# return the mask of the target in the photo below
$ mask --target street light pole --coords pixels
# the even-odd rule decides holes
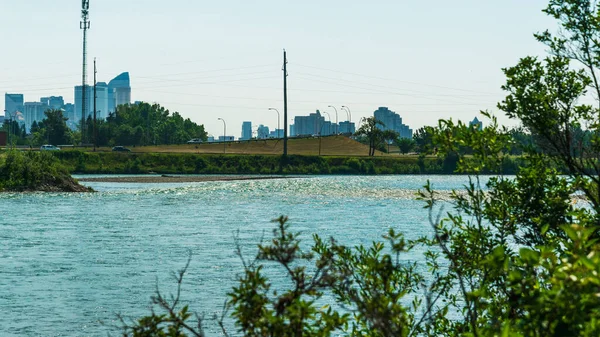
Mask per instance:
[[[220,118],[217,119],[220,120],[223,122],[224,127],[223,144],[224,142],[223,149],[223,153],[226,153],[226,123],[224,119]]]
[[[335,111],[336,121],[336,125],[335,130],[336,136],[338,133],[338,112],[336,108],[334,106],[330,105],[327,107],[330,107],[334,109]]]
[[[341,109],[346,111],[348,115],[348,123],[349,121],[348,128],[348,132],[351,133],[351,114],[350,109],[346,106],[342,106]]]
[[[11,119],[9,118],[8,132],[7,137],[7,149],[10,142],[10,130],[12,123]],[[4,110],[5,119],[7,116],[8,111]]]
[[[327,116],[329,117],[330,124],[331,122],[331,117],[329,113],[325,111],[322,112],[328,115]],[[329,131],[328,136],[330,133],[331,129],[329,129]],[[322,127],[320,128],[322,129]],[[322,130],[320,131],[322,132]]]
[[[274,108],[270,108],[267,110],[272,110],[276,111],[278,116],[277,124],[277,133],[276,131],[277,138],[281,138],[277,136],[279,136],[279,132],[278,130],[280,130],[280,114],[278,110]]]
[[[321,154],[321,149],[322,133],[322,129],[324,125],[325,119],[326,118],[323,118],[324,120],[321,125],[319,132],[319,157]],[[325,111],[322,112],[326,114],[327,114],[329,118],[331,124],[331,118],[329,114]]]

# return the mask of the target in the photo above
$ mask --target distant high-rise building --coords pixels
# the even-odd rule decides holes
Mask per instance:
[[[52,97],[48,97],[48,101],[46,103],[49,107],[51,109],[55,109],[55,110],[63,108],[65,104],[62,96],[50,96]]]
[[[354,134],[355,132],[355,123],[349,122],[350,121],[339,122],[339,132],[343,134],[349,134],[347,133]]]
[[[321,115],[319,110],[307,116],[296,116],[294,119],[294,135],[299,136],[316,135],[321,134],[321,129],[324,129],[325,118]]]
[[[378,127],[383,130],[392,130],[397,132],[401,138],[412,138],[412,130],[406,125],[402,123],[402,118],[396,113],[390,110],[386,107],[379,107],[379,109],[374,112],[374,117],[385,124],[383,126],[379,125]]]
[[[75,99],[74,106],[74,112],[75,122],[80,122],[82,115],[82,86],[74,86],[74,95]],[[86,99],[85,116],[86,120],[89,114],[93,109],[93,103],[91,97],[93,97],[93,91],[91,86],[86,85]]]
[[[257,133],[257,139],[264,139],[269,138],[269,127],[261,124],[258,126]]]
[[[481,121],[480,122],[476,116],[473,121],[469,122],[469,126],[475,128],[480,131],[483,129],[483,123]]]
[[[97,119],[106,119],[110,111],[109,108],[108,91],[108,87],[107,83],[103,82],[96,82],[96,110],[97,108],[96,115]],[[89,96],[89,97],[93,97],[93,94]],[[92,108],[93,106],[93,98],[92,100]],[[92,113],[93,113],[93,108],[91,109]],[[92,91],[93,93],[93,86]]]
[[[108,85],[103,82],[98,82],[96,86],[96,117],[99,119],[104,119],[108,117],[109,108],[108,95]],[[87,85],[86,88],[86,120],[89,116],[93,117],[94,105],[94,87]],[[81,114],[82,86],[75,86],[74,120],[76,122],[81,119]]]
[[[43,102],[25,102],[23,108],[23,121],[25,125],[27,132],[29,132],[33,121],[38,123],[45,119],[45,111],[49,110],[49,106]]]
[[[9,118],[10,116],[18,111],[22,111],[24,102],[23,94],[12,94],[6,93],[5,96],[5,107],[6,117]]]
[[[75,123],[76,118],[75,115],[75,108],[73,103],[66,103],[63,107],[64,111],[63,113],[64,117],[68,118],[67,124],[68,122]]]
[[[131,104],[131,90],[129,72],[123,72],[108,83],[108,106],[109,112],[114,112],[116,107],[123,104]]]
[[[252,139],[252,123],[249,121],[244,121],[242,125],[242,131],[241,135],[240,140],[248,140]]]

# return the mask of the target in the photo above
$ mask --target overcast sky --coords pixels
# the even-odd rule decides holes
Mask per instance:
[[[505,81],[500,68],[514,65],[525,55],[544,55],[545,48],[534,40],[532,33],[554,27],[555,23],[540,11],[547,5],[547,0],[431,0],[427,1],[389,0],[300,0],[210,1],[186,0],[90,0],[91,29],[88,42],[89,84],[93,75],[91,64],[95,56],[98,62],[98,80],[107,82],[121,72],[130,71],[132,86],[132,100],[154,102],[206,126],[208,133],[218,136],[223,132],[220,117],[226,120],[228,135],[240,136],[242,120],[251,120],[255,128],[260,123],[276,128],[277,114],[268,107],[278,108],[283,120],[282,48],[288,51],[288,106],[289,120],[297,115],[306,115],[318,109],[328,111],[335,123],[335,112],[328,105],[337,106],[339,122],[347,119],[340,107],[344,104],[351,109],[353,122],[371,114],[380,106],[386,106],[400,114],[404,122],[413,128],[434,124],[441,118],[472,120],[482,108],[496,111],[496,103],[504,97],[500,87]],[[26,101],[38,101],[41,96],[62,95],[67,102],[73,102],[73,86],[81,84],[82,36],[79,26],[81,0],[0,0],[0,93],[23,93]],[[1,98],[0,111],[4,111],[4,97]]]

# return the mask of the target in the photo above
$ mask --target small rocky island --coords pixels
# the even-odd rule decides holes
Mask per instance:
[[[92,192],[92,189],[79,184],[70,174],[66,168],[51,153],[43,152],[24,152],[12,150],[0,154],[0,192]]]

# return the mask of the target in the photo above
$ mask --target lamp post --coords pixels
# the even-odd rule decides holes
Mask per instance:
[[[276,133],[278,139],[279,137],[280,139],[278,131],[280,128],[280,114],[278,110],[274,108],[270,108],[267,110],[272,110],[276,111],[278,116],[277,125],[277,129]]]
[[[7,132],[8,130],[7,139],[7,149],[10,142],[10,130],[12,122],[10,118],[9,119],[8,129]],[[8,111],[4,110],[5,119],[7,116]]]
[[[325,111],[322,112],[328,115],[327,116],[329,117],[330,124],[331,122],[331,117],[329,113]],[[331,129],[329,129],[328,136],[330,133]],[[321,128],[321,133],[322,131],[322,126]]]
[[[336,121],[336,125],[335,130],[336,136],[338,133],[338,112],[336,108],[334,106],[330,105],[327,107],[330,107],[334,109],[335,111]]]
[[[323,124],[324,126],[324,121],[323,121],[320,128],[319,133],[319,157],[321,154],[321,146],[322,132]],[[323,111],[323,113],[327,114],[329,118],[329,119],[331,123],[331,118],[328,112]]]
[[[226,123],[224,119],[220,118],[217,119],[222,121],[224,126],[223,139],[223,144],[224,142],[223,149],[223,153],[226,153]]]
[[[346,111],[346,112],[348,116],[348,123],[349,121],[348,128],[348,132],[351,133],[351,114],[350,109],[346,106],[342,106],[341,109]]]

